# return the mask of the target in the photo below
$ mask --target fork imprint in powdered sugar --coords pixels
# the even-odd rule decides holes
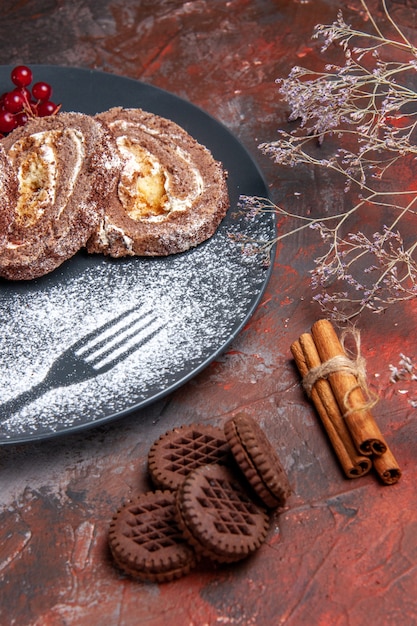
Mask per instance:
[[[73,346],[74,354],[85,364],[85,369],[92,367],[95,375],[105,372],[137,350],[141,346],[148,341],[162,329],[162,325],[154,316],[153,312],[148,311],[139,315],[136,309],[127,311],[80,340]]]
[[[37,385],[0,405],[0,412],[3,419],[18,411],[27,404],[33,401],[52,389],[60,387],[65,387],[86,381],[106,372],[124,360],[153,338],[165,327],[154,315],[152,311],[141,312],[134,308],[126,311],[83,337],[60,354],[49,370],[45,378]]]

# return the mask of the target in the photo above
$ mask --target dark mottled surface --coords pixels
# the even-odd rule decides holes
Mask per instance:
[[[280,244],[271,281],[257,312],[225,354],[184,387],[146,410],[105,427],[51,441],[0,449],[0,623],[21,626],[122,626],[181,624],[188,626],[223,625],[257,626],[286,625],[358,626],[372,624],[412,626],[417,620],[417,537],[415,444],[417,436],[417,420],[405,386],[390,384],[389,364],[398,364],[401,353],[415,358],[414,332],[417,303],[389,310],[382,318],[364,314],[359,323],[371,383],[382,396],[376,411],[378,421],[403,469],[403,478],[395,487],[382,487],[372,475],[355,482],[344,479],[308,402],[303,397],[288,346],[317,319],[321,312],[310,301],[307,276],[315,255],[314,243],[305,232]],[[274,200],[307,211],[321,205],[334,212],[345,199],[339,186],[324,172],[282,170],[269,162],[257,149],[258,142],[273,138],[278,127],[286,122],[286,108],[279,102],[275,78],[286,75],[294,64],[319,65],[320,45],[309,38],[315,23],[331,23],[340,7],[353,22],[360,22],[360,0],[247,0],[213,1],[3,0],[0,27],[0,63],[42,63],[95,68],[149,82],[193,101],[228,126],[250,151],[266,176]],[[162,433],[176,425],[197,421],[219,425],[241,408],[256,417],[275,446],[288,473],[294,492],[285,511],[275,518],[265,544],[253,558],[238,565],[198,571],[174,583],[159,585],[135,583],[113,567],[105,540],[111,516],[120,503],[147,487],[146,456],[151,443]],[[390,2],[398,20],[411,29],[417,26],[416,12],[409,3]]]

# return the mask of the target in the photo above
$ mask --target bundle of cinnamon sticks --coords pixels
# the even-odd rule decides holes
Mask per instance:
[[[315,407],[345,474],[350,478],[356,478],[367,474],[373,467],[383,483],[389,485],[397,483],[401,476],[401,471],[396,460],[380,430],[371,412],[372,402],[364,382],[359,359],[353,360],[349,358],[330,321],[322,318],[312,326],[311,333],[304,333],[291,346],[291,351],[299,371],[303,379],[304,387]]]

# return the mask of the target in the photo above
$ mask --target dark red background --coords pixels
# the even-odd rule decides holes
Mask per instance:
[[[389,364],[397,365],[402,354],[415,358],[416,301],[390,309],[382,317],[364,313],[358,321],[371,386],[382,395],[374,414],[402,468],[404,474],[399,484],[385,488],[371,475],[352,482],[343,477],[313,410],[303,395],[288,347],[322,314],[312,302],[307,279],[317,249],[310,232],[285,240],[279,247],[273,275],[259,309],[226,353],[187,385],[146,410],[105,427],[51,441],[0,449],[0,623],[37,626],[166,625],[204,626],[347,625],[377,624],[410,626],[417,622],[417,523],[416,414],[409,401],[417,398],[417,387],[408,382],[391,384]],[[322,62],[319,42],[309,39],[316,23],[331,23],[341,7],[346,20],[361,25],[360,0],[245,0],[180,2],[176,0],[7,0],[2,2],[0,26],[0,63],[42,63],[95,68],[149,82],[177,94],[202,107],[229,127],[250,151],[266,176],[274,201],[301,211],[336,210],[348,200],[328,172],[286,170],[273,164],[256,148],[260,142],[275,139],[276,130],[286,122],[286,108],[279,99],[275,78],[287,76],[293,65],[320,66]],[[146,455],[153,440],[172,427],[197,421],[218,425],[242,408],[257,419],[276,448],[287,471],[294,491],[286,510],[276,516],[265,544],[253,558],[234,566],[197,571],[176,582],[163,585],[141,584],[121,575],[109,558],[106,539],[110,517],[122,502],[146,488]],[[390,2],[397,19],[417,42],[417,12],[408,3]],[[381,18],[380,3],[374,0],[375,15]]]

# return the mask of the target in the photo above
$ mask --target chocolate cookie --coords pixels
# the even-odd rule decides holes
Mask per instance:
[[[139,109],[113,108],[95,117],[106,124],[115,138],[124,165],[118,186],[95,233],[88,241],[88,251],[119,257],[129,255],[162,256],[185,251],[211,237],[225,215],[229,205],[226,175],[220,163],[215,160],[209,150],[200,144],[182,128],[172,121]]]
[[[246,414],[240,413],[226,423],[224,430],[225,434],[237,463],[254,490],[265,505],[270,508],[283,507],[292,490],[285,471],[275,450],[261,428],[256,421]]]
[[[177,522],[185,537],[198,553],[218,562],[233,562],[243,559],[256,550],[265,539],[269,525],[268,513],[252,501],[230,470],[224,466],[212,464],[197,468],[187,476],[177,492]]]
[[[128,574],[140,580],[155,582],[163,582],[170,581],[188,573],[197,561],[194,550],[187,544],[178,528],[175,518],[175,496],[173,492],[167,491],[157,491],[142,494],[120,508],[114,516],[110,526],[109,543],[112,554],[118,566]]]
[[[25,126],[15,130],[1,141],[18,180],[18,195],[6,243],[0,255],[0,275],[10,279],[21,280],[35,278],[50,272],[76,253],[84,245],[101,220],[108,195],[115,189],[120,169],[120,159],[113,139],[102,123],[89,116],[79,113],[62,113],[48,117],[32,119]]]
[[[222,429],[208,425],[194,424],[189,426],[185,425],[167,432],[158,439],[152,446],[148,455],[148,470],[153,482],[157,487],[175,490],[189,473],[197,467],[213,463],[226,463],[230,458],[230,448]]]

